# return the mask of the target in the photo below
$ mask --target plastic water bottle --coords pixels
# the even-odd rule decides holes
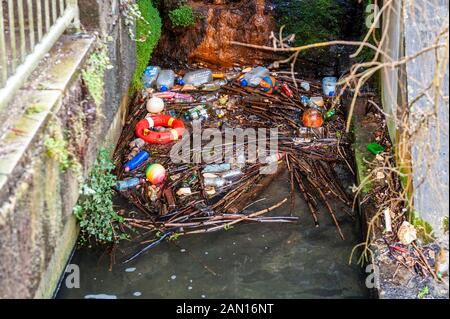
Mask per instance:
[[[283,158],[284,154],[279,152],[276,152],[276,153],[269,156],[265,158],[265,163],[274,163],[279,161]]]
[[[186,73],[184,77],[183,78],[184,83],[190,85],[197,87],[212,81],[213,79],[213,74],[211,70],[207,69],[201,69],[199,70],[198,70]]]
[[[210,186],[220,188],[228,184],[230,184],[230,181],[228,181],[222,178],[218,177],[209,177],[204,179],[204,185],[206,186]]]
[[[206,105],[199,105],[189,110],[185,113],[185,119],[188,121],[192,121],[202,119],[200,120],[205,120],[209,118],[208,111],[206,107]]]
[[[136,178],[126,179],[128,180],[119,181],[117,182],[115,187],[117,191],[122,191],[131,188],[135,187],[145,182],[145,180],[144,179]]]
[[[145,151],[143,151],[141,152],[131,160],[125,164],[125,168],[124,169],[126,173],[135,169],[141,164],[148,159],[150,155]]]
[[[267,68],[260,66],[259,66],[246,73],[244,76],[240,81],[241,86],[247,87],[248,86],[255,87],[259,86],[259,85],[263,78],[270,76],[270,72]]]
[[[203,169],[202,173],[219,173],[226,172],[231,170],[231,164],[229,163],[226,163],[222,164],[212,164],[208,165]]]
[[[185,83],[182,77],[178,76],[177,76],[175,80],[175,82],[177,85],[184,86],[185,84]]]
[[[155,84],[159,74],[161,70],[161,68],[156,66],[148,66],[145,70],[142,77],[142,80],[146,89],[153,87]]]
[[[325,77],[322,82],[323,91],[324,95],[329,97],[333,97],[336,95],[336,91],[337,81],[338,81],[336,77]]]
[[[161,70],[158,77],[156,82],[157,88],[160,92],[165,92],[169,90],[174,86],[175,78],[175,73],[171,70]]]
[[[233,169],[235,170],[231,170],[223,174],[222,173],[222,178],[226,179],[227,180],[232,180],[243,175],[242,171],[239,169]]]

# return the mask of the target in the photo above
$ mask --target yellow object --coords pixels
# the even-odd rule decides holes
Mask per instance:
[[[177,141],[179,138],[178,132],[174,129],[171,129],[170,131],[174,139],[174,141]]]
[[[223,73],[213,73],[212,75],[214,79],[221,79],[225,78],[225,74]]]

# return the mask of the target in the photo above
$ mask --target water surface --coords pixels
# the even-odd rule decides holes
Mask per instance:
[[[77,289],[67,289],[63,283],[57,298],[148,298],[364,298],[368,296],[359,266],[348,266],[348,260],[353,246],[360,242],[360,235],[358,222],[352,219],[344,212],[349,210],[334,202],[346,241],[341,241],[328,214],[322,207],[320,216],[321,228],[315,228],[311,217],[303,201],[296,195],[296,205],[292,215],[301,217],[299,224],[239,224],[231,230],[208,234],[185,237],[177,242],[164,242],[136,260],[127,264],[118,263],[109,272],[109,258],[100,252],[95,252],[85,249],[77,251],[71,263],[80,265],[81,279],[81,287]],[[249,208],[254,211],[268,207],[284,198],[289,196],[289,184],[287,176],[281,176],[260,196],[267,199]],[[270,215],[290,215],[289,202]]]

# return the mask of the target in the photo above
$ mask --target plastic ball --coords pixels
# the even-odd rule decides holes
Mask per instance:
[[[322,114],[319,110],[311,108],[305,111],[303,115],[303,124],[305,127],[312,128],[317,128],[321,127],[324,123],[324,119]]]
[[[164,100],[158,97],[153,97],[147,101],[147,111],[150,113],[154,114],[161,113],[164,109]]]
[[[166,171],[165,169],[162,165],[158,164],[152,164],[147,168],[146,172],[146,175],[147,179],[150,183],[154,185],[158,185],[162,183],[165,179],[166,175]]]

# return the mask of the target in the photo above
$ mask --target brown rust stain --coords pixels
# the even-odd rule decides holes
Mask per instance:
[[[182,30],[170,30],[170,26],[161,39],[157,52],[173,59],[185,61],[190,63],[201,62],[218,67],[229,67],[235,64],[252,65],[261,63],[268,57],[266,52],[231,45],[229,41],[235,41],[263,45],[268,44],[271,31],[275,30],[275,22],[267,0],[254,0],[236,1],[218,0],[216,1],[188,1],[197,14],[204,17],[199,19],[195,27]]]

